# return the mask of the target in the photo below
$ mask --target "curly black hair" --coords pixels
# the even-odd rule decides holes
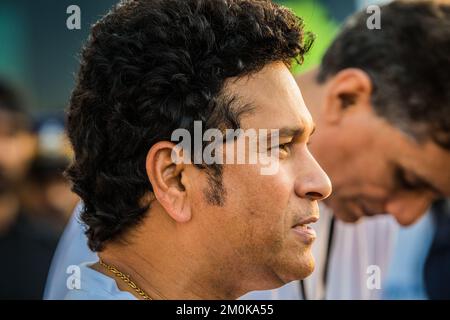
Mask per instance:
[[[312,43],[312,37],[303,32],[303,21],[286,8],[266,0],[136,0],[121,2],[93,26],[91,34],[83,50],[76,86],[71,97],[67,120],[69,137],[75,153],[74,161],[66,172],[73,185],[73,190],[83,199],[84,207],[81,217],[87,226],[86,232],[91,250],[102,251],[106,242],[119,238],[127,230],[140,222],[150,206],[141,199],[153,189],[146,174],[145,163],[147,152],[158,141],[170,141],[174,129],[183,128],[193,132],[194,121],[202,121],[204,130],[214,127],[238,128],[240,116],[247,110],[222,90],[226,79],[255,73],[271,62],[281,61],[289,65],[294,59],[300,62]],[[220,204],[220,168],[216,167],[215,174],[210,176],[213,192],[206,198],[213,203]]]
[[[369,15],[363,11],[349,18],[339,35],[328,49],[323,59],[317,80],[322,83],[331,76],[346,68],[358,68],[367,72],[373,84],[372,102],[376,113],[420,142],[431,140],[446,149],[450,148],[450,4],[443,1],[417,0],[419,1],[395,1],[380,7],[381,29],[370,30],[366,24]]]

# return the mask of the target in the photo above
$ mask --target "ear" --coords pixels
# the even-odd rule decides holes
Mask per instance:
[[[349,68],[339,72],[328,81],[325,100],[324,119],[330,123],[339,123],[344,115],[348,112],[352,112],[359,108],[370,109],[372,112],[371,100],[372,88],[372,83],[368,74],[361,69]]]
[[[152,146],[147,155],[146,162],[146,170],[156,198],[161,205],[172,219],[180,223],[187,222],[191,219],[191,208],[186,189],[185,164],[181,161],[172,158],[172,150],[176,147],[173,143],[166,141],[161,141]]]

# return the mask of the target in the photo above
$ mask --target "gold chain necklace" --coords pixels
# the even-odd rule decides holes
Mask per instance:
[[[130,278],[130,276],[125,274],[120,271],[115,267],[104,263],[100,258],[99,262],[101,266],[102,266],[112,273],[117,277],[127,284],[130,287],[134,290],[145,300],[153,300],[148,294],[134,283]]]

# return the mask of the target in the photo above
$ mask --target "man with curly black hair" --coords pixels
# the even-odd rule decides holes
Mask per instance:
[[[87,228],[89,247],[98,253],[100,260],[93,264],[81,264],[81,284],[69,293],[67,299],[234,299],[252,290],[275,288],[296,279],[303,279],[312,272],[314,265],[311,248],[316,233],[307,225],[318,220],[318,203],[332,192],[329,179],[308,151],[307,143],[314,129],[313,121],[304,103],[299,89],[288,68],[292,60],[300,61],[311,44],[310,37],[304,35],[302,21],[286,8],[264,0],[136,0],[122,2],[96,24],[82,54],[81,66],[68,111],[68,134],[75,153],[74,162],[67,171],[75,192],[83,199],[84,207],[81,217]],[[277,170],[267,175],[261,174],[263,162],[209,163],[187,161],[196,158],[198,150],[183,149],[179,154],[172,138],[174,131],[181,129],[195,137],[196,124],[200,123],[205,133],[208,129],[274,131],[266,145],[258,143],[257,152],[244,142],[246,152],[261,154],[270,151],[268,157],[277,164]],[[216,144],[215,155],[229,153],[225,145],[238,148],[243,136],[239,134]]]

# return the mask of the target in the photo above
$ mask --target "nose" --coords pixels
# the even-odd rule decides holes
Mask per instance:
[[[300,167],[298,171],[297,170],[298,174],[295,185],[295,191],[298,196],[302,198],[306,198],[312,200],[322,200],[326,198],[330,195],[332,191],[332,187],[331,182],[328,176],[325,172],[309,152],[307,161],[304,160],[299,163]]]
[[[430,206],[433,200],[430,196],[426,195],[408,194],[403,194],[392,198],[386,202],[385,208],[386,212],[394,216],[398,223],[405,226],[413,224],[416,221],[425,213]]]

